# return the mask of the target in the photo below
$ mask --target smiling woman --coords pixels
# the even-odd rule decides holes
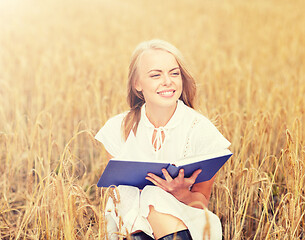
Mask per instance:
[[[142,55],[139,62],[138,75],[135,81],[135,87],[138,92],[142,92],[146,103],[146,108],[148,117],[156,127],[158,127],[166,124],[168,122],[156,122],[156,120],[169,120],[175,110],[177,101],[181,95],[182,91],[182,80],[178,64],[174,56],[168,52],[161,50],[147,50]],[[165,115],[166,117],[161,118],[160,115]]]
[[[110,156],[136,161],[145,160],[163,162],[174,162],[182,158],[215,152],[227,148],[230,144],[209,120],[193,109],[193,103],[196,90],[195,82],[185,66],[182,56],[176,48],[167,42],[159,40],[152,40],[140,44],[133,53],[129,70],[128,99],[130,110],[126,113],[120,114],[108,120],[96,135],[96,139],[103,143]],[[123,219],[123,229],[128,233],[132,233],[131,239],[157,239],[170,240],[178,236],[182,239],[202,239],[206,234],[212,239],[222,239],[222,231],[219,218],[207,209],[213,183],[215,177],[208,181],[194,184],[197,177],[200,173],[200,169],[196,170],[190,178],[185,178],[183,168],[176,178],[172,178],[164,168],[163,171],[164,179],[150,173],[145,177],[156,186],[146,186],[141,192],[137,187],[119,185],[118,189],[121,201],[115,205],[112,200],[108,201],[106,211],[109,228],[108,234],[111,239],[117,239],[116,233]]]
[[[162,69],[165,67],[163,65],[160,69],[159,61],[171,60],[166,65],[169,69],[170,62],[174,68],[170,69],[173,71],[178,67],[177,72],[173,72],[173,74],[179,74],[182,81],[183,90],[179,97],[186,105],[192,108],[194,107],[194,100],[196,93],[196,85],[193,78],[185,66],[183,57],[177,48],[165,41],[157,40],[152,40],[150,41],[140,43],[134,51],[130,62],[128,80],[128,97],[127,99],[130,107],[130,111],[125,118],[123,122],[124,128],[124,138],[126,140],[131,130],[136,134],[139,121],[140,121],[140,108],[146,101],[143,92],[136,89],[136,87],[142,79],[141,78],[141,68],[144,68],[139,63],[144,56],[150,53],[153,54],[146,58],[146,64],[154,64],[156,65],[146,66],[147,73],[142,73],[143,77],[148,78],[146,74],[151,71],[151,75],[149,75],[152,79],[148,80],[149,84],[155,78],[161,78]],[[162,57],[168,58],[163,60]],[[155,69],[154,67],[159,67]]]

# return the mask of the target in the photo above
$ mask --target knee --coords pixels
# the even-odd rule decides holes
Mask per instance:
[[[151,191],[158,191],[158,189],[162,189],[160,187],[152,185],[148,185],[144,187],[142,191],[142,193],[145,193]]]
[[[160,194],[160,190],[164,191],[158,187],[154,186],[146,186],[142,191],[140,197],[140,211],[142,212],[143,216],[147,217],[148,216],[150,212],[152,212],[155,205],[161,203],[162,201],[162,194]]]
[[[163,194],[166,193],[164,190],[159,187],[155,186],[147,185],[149,186],[144,187],[144,188],[141,193],[141,200],[147,202],[158,200],[158,199],[162,198]]]

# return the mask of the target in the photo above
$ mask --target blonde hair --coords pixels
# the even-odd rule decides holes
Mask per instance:
[[[196,85],[194,79],[191,75],[187,69],[182,55],[178,49],[169,43],[165,41],[157,39],[152,40],[143,42],[138,45],[132,54],[130,63],[129,68],[128,81],[127,92],[128,90],[127,100],[130,107],[130,110],[123,120],[122,125],[123,137],[124,135],[125,142],[129,136],[131,129],[136,136],[138,126],[141,116],[141,108],[145,101],[143,94],[135,89],[135,82],[137,78],[137,69],[139,61],[144,51],[152,49],[153,50],[161,50],[166,51],[172,54],[175,58],[179,66],[181,74],[183,88],[182,93],[179,99],[183,101],[188,107],[194,108],[194,101],[196,93]]]

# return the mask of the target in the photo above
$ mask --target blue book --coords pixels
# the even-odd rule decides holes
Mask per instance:
[[[137,187],[142,190],[147,185],[154,185],[150,181],[146,180],[147,173],[152,173],[160,177],[164,178],[162,171],[163,168],[166,169],[173,178],[177,177],[180,169],[183,168],[185,177],[190,177],[196,169],[202,169],[202,172],[198,176],[195,183],[207,181],[211,179],[216,173],[232,155],[231,151],[227,149],[213,154],[193,157],[175,161],[175,163],[154,162],[144,161],[134,161],[119,159],[111,159],[108,163],[104,171],[97,184],[98,187],[104,187],[124,185],[128,185]]]

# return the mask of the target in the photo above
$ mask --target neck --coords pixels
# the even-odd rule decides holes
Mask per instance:
[[[160,127],[164,127],[166,125],[173,115],[176,109],[177,105],[177,104],[171,107],[163,107],[165,108],[159,107],[154,107],[147,103],[146,102],[146,107],[145,112],[146,110],[146,115],[149,120],[154,126],[156,128]]]

